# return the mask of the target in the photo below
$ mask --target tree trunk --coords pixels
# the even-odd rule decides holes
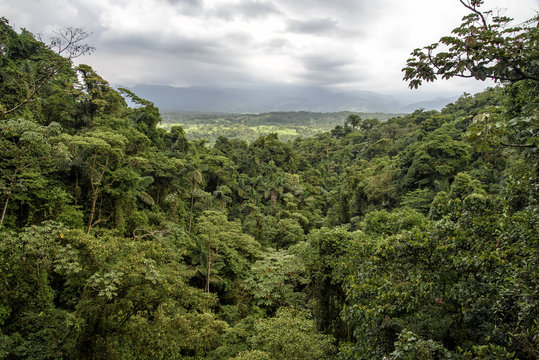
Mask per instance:
[[[157,186],[157,188],[156,201],[155,201],[157,205],[160,205],[161,192],[162,188],[161,190],[162,187],[160,183],[158,183]]]
[[[96,168],[97,160],[97,150],[95,150],[92,162],[90,169],[90,183],[92,190],[92,203],[86,234],[89,234],[92,224],[95,213],[95,209],[98,196],[101,192],[100,185],[103,179],[105,173],[108,167],[109,154],[106,155],[105,162],[102,171],[98,175],[97,180],[97,184],[94,183],[95,178],[94,172]]]
[[[209,290],[210,283],[211,265],[211,245],[208,237],[208,244],[207,263],[207,270],[206,281],[205,292],[207,293],[211,292]]]
[[[2,228],[5,215],[7,211],[7,207],[10,199],[13,187],[14,181],[15,183],[15,178],[19,170],[19,166],[15,171],[10,180],[9,186],[7,190],[6,199],[3,207],[2,214],[0,218],[0,229]]]
[[[74,205],[78,205],[78,201],[81,193],[81,190],[79,184],[79,174],[77,170],[76,175],[75,184],[74,193],[75,191]]]
[[[190,215],[189,220],[188,233],[189,237],[191,233],[192,219],[193,215],[194,199],[194,195],[193,190],[194,192],[194,186],[193,186],[191,194],[191,198]]]
[[[11,193],[11,191],[9,191],[6,198],[2,212],[2,214],[0,220],[0,229],[2,228],[3,224],[3,223],[7,209],[7,208]]]
[[[95,208],[97,200],[98,194],[99,193],[95,192],[92,195],[92,204],[90,213],[89,217],[89,221],[88,221],[86,234],[89,234],[90,230],[92,226],[93,219],[95,212]]]

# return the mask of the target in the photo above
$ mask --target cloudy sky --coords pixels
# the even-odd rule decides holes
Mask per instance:
[[[368,90],[388,94],[412,94],[419,98],[479,91],[489,84],[468,80],[439,81],[412,92],[403,81],[401,71],[411,50],[436,41],[459,24],[466,9],[456,0],[0,0],[0,15],[9,19],[12,26],[19,28],[24,27],[33,32],[47,34],[59,27],[80,26],[93,33],[89,40],[97,49],[96,53],[79,60],[92,66],[109,82],[128,86],[139,84],[156,84],[178,86],[251,87],[266,84],[290,84],[323,86],[338,89]],[[485,0],[484,8],[503,8],[504,14],[521,21],[531,17],[539,7],[539,0]]]

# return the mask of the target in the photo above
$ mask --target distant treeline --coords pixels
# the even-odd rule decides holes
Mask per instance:
[[[194,113],[170,112],[162,112],[163,123],[179,123],[188,125],[191,124],[217,124],[221,125],[226,124],[241,124],[250,126],[269,125],[277,125],[328,126],[332,127],[343,124],[344,120],[351,114],[357,114],[363,118],[376,118],[382,121],[398,116],[400,114],[376,113],[355,113],[346,111],[326,113],[321,113],[302,111],[295,112],[272,112],[268,113],[254,114]]]
[[[250,142],[255,141],[259,136],[274,133],[278,134],[280,140],[285,142],[300,137],[306,138],[332,129],[336,126],[343,124],[349,115],[356,114],[365,119],[376,119],[384,121],[403,114],[375,113],[355,113],[347,111],[324,113],[301,111],[294,112],[275,112],[256,114],[206,113],[162,112],[162,127],[169,128],[177,124],[183,127],[188,138],[192,140],[204,139],[214,144],[219,136],[246,140]]]

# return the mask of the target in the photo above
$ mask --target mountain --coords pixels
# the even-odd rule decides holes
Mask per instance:
[[[142,84],[128,88],[139,96],[151,101],[163,111],[204,112],[229,113],[257,113],[287,111],[334,112],[342,111],[396,113],[411,112],[417,109],[438,110],[456,99],[438,97],[432,100],[407,104],[395,97],[368,91],[337,92],[321,87],[286,85],[261,87],[248,89],[230,88],[196,87],[176,87],[161,85],[150,85]]]
[[[223,112],[232,113],[256,113],[276,111],[296,111],[300,110],[318,112],[356,111],[361,112],[398,112],[403,105],[393,97],[368,91],[342,92],[334,92],[325,88],[302,86],[274,86],[250,89],[198,87],[175,87],[159,85],[137,85],[129,88],[138,95],[151,101],[163,111]]]

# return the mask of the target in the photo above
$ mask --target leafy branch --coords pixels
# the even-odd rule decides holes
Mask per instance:
[[[512,19],[504,16],[492,16],[492,11],[481,12],[479,8],[483,1],[479,0],[459,0],[471,13],[463,17],[461,25],[452,31],[452,36],[445,36],[440,38],[439,42],[415,50],[411,53],[412,57],[407,60],[407,66],[401,70],[405,73],[404,80],[409,82],[409,88],[417,88],[422,85],[423,81],[431,82],[436,80],[440,77],[445,80],[453,77],[472,78],[480,80],[492,79],[497,82],[512,83],[524,80],[539,81],[539,63],[537,59],[539,55],[539,14],[519,26],[509,27]]]

